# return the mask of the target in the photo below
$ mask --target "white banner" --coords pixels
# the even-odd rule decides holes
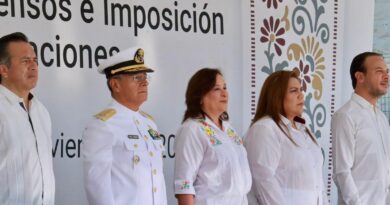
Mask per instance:
[[[311,1],[303,0],[288,1],[276,0],[225,1],[209,0],[194,1],[156,0],[143,1],[139,0],[44,0],[40,1],[26,0],[8,0],[0,3],[1,36],[16,31],[24,32],[33,43],[38,55],[40,74],[38,85],[34,92],[49,110],[53,124],[53,152],[56,183],[56,205],[86,204],[82,173],[81,142],[83,129],[92,116],[102,110],[111,100],[104,75],[97,74],[98,63],[120,50],[137,45],[145,49],[145,63],[155,70],[150,83],[148,101],[140,108],[153,116],[164,139],[166,150],[164,164],[168,198],[168,204],[176,204],[173,191],[173,163],[174,153],[173,146],[175,133],[180,125],[185,108],[184,99],[185,90],[189,79],[197,69],[205,67],[216,67],[221,69],[225,77],[230,95],[229,112],[232,123],[239,133],[244,134],[254,113],[258,95],[263,81],[268,74],[278,69],[292,69],[296,67],[302,71],[302,76],[308,76],[306,91],[307,95],[305,114],[310,127],[319,139],[323,148],[325,160],[324,169],[326,183],[329,194],[333,193],[331,177],[330,123],[330,116],[334,112],[336,68],[339,64],[341,54],[339,50],[341,23],[338,15],[343,10],[338,1],[316,0]],[[280,37],[284,42],[274,41]],[[305,72],[305,66],[309,66],[309,71]]]
[[[138,44],[145,50],[145,63],[156,71],[152,76],[148,101],[142,106],[143,110],[154,116],[160,132],[165,137],[166,154],[164,169],[167,186],[168,204],[177,204],[173,192],[173,150],[174,134],[180,125],[185,108],[184,95],[188,80],[195,71],[203,67],[219,67],[225,76],[230,94],[229,110],[233,124],[241,133],[242,105],[242,74],[240,14],[239,9],[242,3],[233,0],[219,1],[186,1],[158,0],[143,1],[109,0],[92,1],[88,0],[45,0],[41,1],[23,0],[11,0],[0,3],[0,22],[2,26],[0,36],[17,31],[24,32],[34,44],[38,55],[40,73],[38,85],[34,92],[46,106],[51,114],[53,125],[53,152],[56,183],[56,205],[86,204],[82,174],[81,145],[82,132],[88,120],[95,114],[101,111],[110,101],[110,97],[105,78],[96,71],[99,62],[116,52]]]

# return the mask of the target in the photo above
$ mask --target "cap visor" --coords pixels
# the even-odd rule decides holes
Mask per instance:
[[[128,69],[130,70],[125,70],[119,73],[132,73],[147,72],[154,72],[154,70],[150,68],[144,67],[136,67],[138,68]]]

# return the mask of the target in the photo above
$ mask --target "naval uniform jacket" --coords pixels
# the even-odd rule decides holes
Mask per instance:
[[[87,199],[90,205],[167,205],[165,183],[163,172],[163,167],[162,152],[164,148],[155,124],[151,118],[146,114],[139,111],[135,112],[120,104],[114,100],[104,111],[96,115],[94,119],[87,125],[83,137],[83,154],[85,186],[87,195]]]

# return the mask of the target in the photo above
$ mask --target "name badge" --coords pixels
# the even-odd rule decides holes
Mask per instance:
[[[131,139],[139,139],[139,136],[137,135],[128,135],[128,138]]]

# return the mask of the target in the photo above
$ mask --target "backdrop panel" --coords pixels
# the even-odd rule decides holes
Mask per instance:
[[[304,114],[309,126],[321,144],[325,160],[324,167],[324,179],[333,205],[337,196],[331,178],[332,173],[330,119],[336,108],[345,84],[345,70],[341,69],[343,65],[343,18],[344,4],[336,0],[296,0],[292,1],[274,0],[248,0],[244,1],[226,0],[222,1],[212,0],[189,1],[159,0],[142,1],[138,0],[45,0],[41,1],[23,0],[8,0],[0,3],[0,22],[2,26],[0,35],[21,31],[27,34],[33,43],[39,57],[40,77],[38,85],[34,92],[48,108],[53,122],[53,152],[56,181],[56,205],[86,204],[85,194],[83,185],[81,153],[82,147],[81,135],[87,122],[95,114],[102,110],[110,100],[105,77],[97,73],[96,69],[100,62],[118,51],[138,44],[145,49],[146,64],[155,69],[150,84],[149,100],[141,108],[154,116],[165,143],[164,171],[167,185],[168,204],[176,204],[173,193],[173,164],[174,152],[173,148],[175,133],[180,125],[184,109],[184,95],[188,80],[195,71],[203,67],[220,67],[225,76],[230,94],[229,111],[232,123],[242,135],[247,129],[254,114],[259,92],[266,77],[276,70],[296,68],[300,71],[306,93]]]
[[[35,46],[39,57],[40,76],[38,85],[34,92],[48,108],[53,122],[53,152],[56,183],[56,205],[86,204],[82,173],[82,162],[80,156],[82,132],[87,122],[95,114],[101,111],[110,100],[105,78],[96,71],[99,62],[118,51],[138,44],[144,48],[146,64],[155,69],[150,84],[149,98],[142,109],[154,116],[160,131],[165,140],[166,149],[164,166],[169,204],[176,204],[173,194],[173,151],[174,135],[180,125],[184,111],[184,95],[188,80],[195,71],[203,67],[219,67],[225,76],[230,94],[229,112],[234,126],[242,133],[242,94],[241,23],[240,2],[232,0],[218,1],[188,1],[154,0],[147,1],[105,0],[94,1],[86,0],[46,0],[42,1],[22,0],[10,0],[1,2],[0,9],[1,36],[18,30],[26,33]]]
[[[312,131],[322,147],[324,159],[324,179],[328,195],[335,204],[337,196],[332,179],[332,172],[330,118],[335,111],[336,85],[336,73],[344,72],[340,67],[341,56],[342,52],[339,32],[342,27],[339,12],[344,9],[338,1],[318,0],[309,1],[305,0],[284,1],[280,0],[265,0],[261,1],[249,0],[244,6],[243,12],[244,32],[243,51],[244,76],[243,83],[245,92],[244,101],[243,123],[244,127],[249,125],[255,113],[259,94],[263,83],[267,76],[278,70],[290,70],[295,69],[299,71],[305,96],[304,116],[307,125]]]

